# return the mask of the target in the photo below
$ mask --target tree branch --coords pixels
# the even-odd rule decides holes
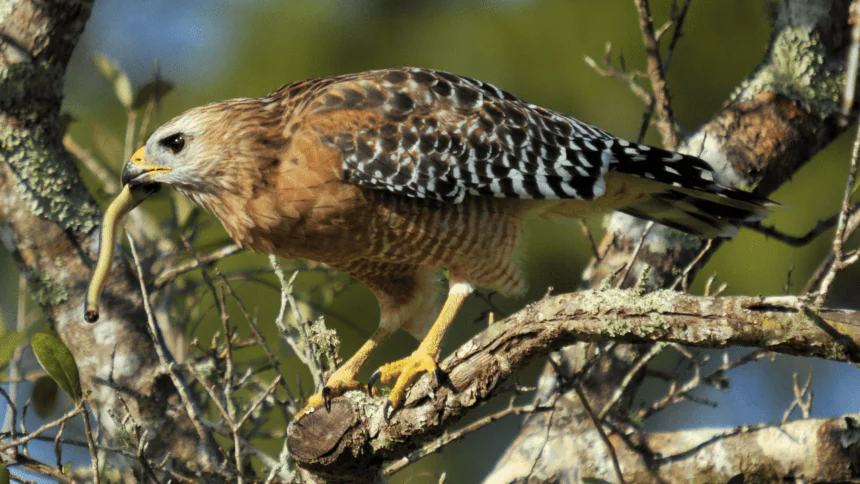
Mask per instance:
[[[494,324],[462,346],[441,365],[449,377],[450,385],[432,389],[429,376],[421,379],[409,393],[405,406],[394,414],[389,425],[383,419],[383,399],[372,399],[357,391],[334,400],[331,412],[320,409],[301,418],[290,427],[289,447],[298,464],[319,475],[360,482],[374,465],[386,460],[404,457],[412,450],[440,434],[469,410],[485,402],[502,389],[504,383],[520,368],[541,356],[572,343],[604,341],[645,342],[661,341],[704,347],[753,346],[787,354],[814,356],[840,361],[850,361],[858,352],[860,341],[860,312],[824,310],[816,314],[803,310],[804,300],[793,297],[697,297],[669,291],[658,291],[642,295],[633,290],[586,291],[543,299],[504,321]]]

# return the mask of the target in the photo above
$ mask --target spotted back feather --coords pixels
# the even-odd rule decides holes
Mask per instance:
[[[722,225],[712,232],[700,229],[701,220],[725,220],[729,223],[764,217],[770,203],[766,199],[716,184],[712,167],[698,158],[625,141],[581,120],[528,103],[490,84],[449,73],[425,69],[407,68],[376,71],[298,83],[283,89],[306,99],[308,114],[324,116],[341,110],[357,110],[367,113],[357,125],[337,132],[322,134],[322,141],[342,152],[343,179],[354,184],[416,198],[461,203],[467,195],[528,199],[565,199],[594,200],[606,192],[604,175],[611,170],[665,185],[665,190],[653,195],[666,204],[681,207],[681,213],[666,219],[664,210],[652,216],[648,204],[629,207],[625,211],[703,236],[727,234]],[[683,221],[686,213],[699,221],[689,228]],[[691,196],[701,191],[704,196]]]

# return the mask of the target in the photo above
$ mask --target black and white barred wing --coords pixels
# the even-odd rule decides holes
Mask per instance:
[[[735,221],[764,218],[769,203],[761,197],[717,185],[712,168],[700,159],[621,140],[594,126],[526,102],[490,84],[442,72],[406,68],[346,76],[330,84],[314,108],[316,112],[352,110],[361,113],[355,126],[330,135],[328,141],[343,153],[343,174],[345,181],[412,197],[460,203],[466,196],[487,196],[528,199],[568,199],[591,200],[604,195],[606,173],[613,171],[642,179],[657,200],[623,208],[626,212],[703,236],[728,235]]]
[[[350,182],[414,197],[460,202],[466,195],[490,195],[500,197],[543,199],[562,198],[592,199],[603,194],[602,180],[611,160],[601,149],[614,138],[601,130],[526,103],[491,85],[446,73],[420,69],[403,69],[368,73],[363,77],[332,85],[321,101],[319,109],[365,109],[368,113],[364,126],[338,134],[332,141],[344,154],[344,178]]]

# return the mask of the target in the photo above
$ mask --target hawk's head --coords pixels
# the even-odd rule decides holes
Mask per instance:
[[[193,108],[179,115],[158,128],[150,137],[144,146],[137,150],[126,164],[122,173],[122,183],[134,187],[140,185],[162,184],[174,187],[191,197],[223,194],[223,190],[233,191],[235,179],[247,164],[243,158],[255,157],[256,139],[279,136],[279,132],[268,118],[277,118],[275,110],[265,108],[260,99],[235,99]]]
[[[150,137],[144,146],[137,150],[126,164],[121,175],[122,184],[134,187],[139,185],[160,184],[169,185],[183,190],[194,191],[205,189],[205,174],[209,172],[212,164],[220,161],[213,143],[213,130],[219,128],[220,123],[213,123],[214,105],[209,105],[187,111],[158,128]]]

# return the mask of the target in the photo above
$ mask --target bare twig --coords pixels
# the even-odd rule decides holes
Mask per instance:
[[[846,180],[846,185],[843,197],[842,206],[832,244],[833,259],[819,286],[815,299],[816,305],[822,305],[826,298],[837,273],[857,261],[860,255],[855,251],[846,257],[843,250],[844,242],[851,234],[846,231],[852,207],[850,201],[857,174],[858,164],[858,157],[860,157],[860,128],[859,126],[852,151],[851,162]]]
[[[690,263],[673,283],[670,287],[670,290],[675,290],[680,283],[686,294],[686,280],[689,275],[699,264],[712,248],[713,244],[713,239],[708,239],[704,244],[702,249],[693,261]]]
[[[63,141],[65,148],[87,168],[99,181],[105,191],[110,194],[118,193],[120,189],[120,185],[118,181],[118,176],[107,168],[87,150],[78,145],[74,138],[69,135],[65,135]]]
[[[586,222],[582,219],[577,219],[581,228],[589,243],[592,254],[594,258],[598,261],[600,260],[600,255],[597,248],[596,244],[590,230]]]
[[[7,450],[27,443],[51,428],[57,427],[72,418],[81,414],[84,410],[79,406],[77,406],[65,414],[61,417],[51,422],[44,424],[31,432],[23,432],[23,436],[10,442],[4,444],[0,444],[0,452],[3,452]]]
[[[813,394],[810,390],[812,379],[812,372],[810,371],[807,379],[803,386],[800,386],[796,373],[792,374],[793,384],[794,399],[784,413],[781,422],[782,426],[786,424],[790,415],[794,408],[800,409],[802,417],[806,419],[810,418]]]
[[[322,364],[316,354],[312,349],[310,341],[310,336],[304,323],[305,319],[300,311],[293,295],[293,284],[298,274],[296,271],[288,281],[276,255],[270,255],[269,260],[275,274],[281,284],[281,300],[278,314],[275,321],[281,333],[282,338],[288,343],[298,357],[310,371],[314,382],[314,388],[319,388],[322,384],[323,373]],[[287,307],[292,308],[295,326],[291,332],[285,321]]]
[[[148,327],[157,355],[162,366],[168,373],[182,401],[191,422],[201,440],[202,447],[209,455],[209,461],[213,464],[218,461],[219,447],[211,434],[205,428],[201,419],[201,412],[196,403],[191,397],[190,392],[182,378],[176,370],[176,363],[169,351],[153,314],[144,278],[143,270],[141,266],[135,243],[132,237],[127,236],[141,289],[144,309],[147,316]]]
[[[647,105],[652,103],[652,96],[636,79],[643,74],[636,72],[630,73],[623,69],[617,67],[611,63],[612,46],[610,42],[606,44],[604,57],[600,65],[594,59],[589,56],[585,56],[584,60],[588,66],[595,70],[600,75],[604,77],[612,77],[620,80],[626,84],[629,89]]]
[[[648,364],[652,359],[661,353],[666,346],[664,343],[654,343],[646,353],[642,354],[630,368],[630,369],[622,380],[620,384],[597,416],[597,420],[601,422],[604,420],[609,412],[622,397],[632,381],[644,366]]]
[[[640,26],[643,36],[643,41],[648,60],[648,72],[652,87],[654,104],[659,117],[657,128],[660,133],[664,145],[667,149],[674,150],[678,144],[673,115],[670,105],[670,99],[663,66],[662,56],[655,35],[648,0],[634,0],[639,13]]]
[[[84,420],[85,434],[88,448],[90,453],[93,476],[95,484],[100,484],[98,452],[95,447],[95,443],[93,438],[91,426],[89,420],[89,413],[86,405],[86,401],[83,400],[78,404],[83,410],[82,416]]]
[[[242,427],[245,423],[251,416],[256,409],[262,404],[269,395],[273,395],[276,387],[280,382],[280,376],[276,376],[276,377],[266,390],[265,392],[261,393],[257,400],[248,408],[246,412],[239,420],[236,427]]]
[[[287,384],[277,359],[258,327],[255,318],[253,318],[242,301],[238,296],[227,279],[215,267],[215,272],[230,294],[235,300],[240,310],[248,323],[250,328],[260,344],[268,358],[272,368],[280,377],[280,384],[287,394],[288,410],[294,414],[298,409],[295,403],[295,399]],[[201,267],[203,265],[196,251],[187,238],[183,235],[179,234],[181,240],[185,247]],[[204,279],[216,297],[216,302],[218,300],[214,284],[204,268],[201,272]],[[226,308],[221,307],[219,310],[226,314]],[[222,306],[220,302],[218,306]]]
[[[243,250],[235,244],[229,244],[210,253],[201,255],[191,260],[173,267],[164,269],[155,279],[154,286],[156,290],[162,288],[178,276],[191,271],[201,266],[207,266],[219,261],[229,256],[233,255]]]
[[[428,455],[438,452],[451,443],[461,439],[474,432],[483,428],[492,423],[509,416],[531,414],[550,410],[553,406],[541,406],[536,404],[515,406],[512,399],[508,406],[504,409],[475,421],[454,432],[448,432],[436,440],[389,464],[384,470],[385,476],[391,476],[413,463]]]
[[[583,408],[603,441],[610,456],[618,481],[622,484],[625,482],[614,447],[604,431],[600,422],[594,414],[583,391],[579,385],[574,385],[574,389],[581,401]]]
[[[630,260],[626,265],[625,271],[617,283],[617,287],[620,288],[624,287],[624,283],[631,271],[648,235],[655,224],[653,221],[649,221],[644,228],[632,254]]]
[[[819,220],[814,227],[805,234],[801,236],[795,236],[781,232],[774,227],[767,226],[760,222],[749,222],[743,225],[750,229],[768,236],[793,247],[799,247],[807,245],[829,229],[835,226],[839,222],[840,212],[826,219]],[[852,204],[849,210],[851,216],[860,209],[860,204]]]
[[[14,431],[17,418],[17,408],[16,403],[18,392],[18,383],[21,373],[21,358],[23,351],[23,345],[19,345],[14,351],[10,361],[7,381],[9,384],[9,395],[4,390],[3,395],[6,399],[8,403],[10,411],[6,413],[2,429],[4,431]],[[19,276],[18,299],[16,321],[16,331],[23,332],[26,328],[27,277],[23,272]],[[5,323],[0,328],[6,328]]]

